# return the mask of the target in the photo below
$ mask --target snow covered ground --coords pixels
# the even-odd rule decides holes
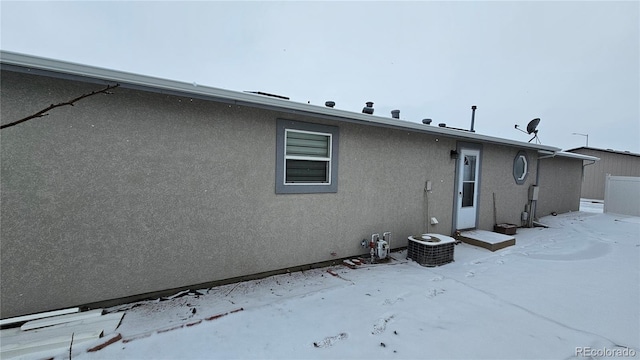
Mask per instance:
[[[494,252],[464,244],[455,246],[455,262],[434,268],[427,268],[405,259],[406,252],[392,253],[394,260],[387,264],[365,265],[354,270],[340,266],[281,275],[253,281],[200,290],[164,301],[148,301],[114,307],[107,311],[127,311],[119,330],[124,339],[96,352],[85,352],[92,344],[73,349],[73,359],[402,359],[560,359],[589,357],[640,358],[640,218],[602,213],[602,205],[584,201],[582,211],[541,218],[550,228],[518,229],[516,245]],[[58,359],[68,359],[69,352],[58,355]],[[328,274],[329,268],[337,273],[338,277]],[[215,314],[226,314],[207,321]]]

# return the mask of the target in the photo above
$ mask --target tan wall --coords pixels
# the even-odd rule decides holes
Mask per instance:
[[[110,95],[96,95],[78,102],[74,107],[55,108],[49,115],[1,131],[0,269],[2,273],[0,316],[5,317],[78,305],[215,281],[365,253],[359,242],[377,232],[392,231],[392,248],[406,246],[406,237],[427,230],[426,217],[437,217],[439,224],[428,227],[429,232],[452,234],[456,162],[449,154],[460,144],[454,139],[385,128],[339,122],[170,95],[144,92],[120,87]],[[321,194],[275,194],[276,119],[280,118],[339,126],[340,135],[338,192]],[[478,228],[489,230],[493,227],[493,195],[495,191],[498,222],[518,223],[527,200],[528,185],[535,180],[535,152],[529,151],[529,174],[524,185],[516,185],[511,171],[518,148],[483,144]],[[31,75],[2,72],[0,109],[3,124],[35,112],[50,104],[65,101],[103,86]],[[425,182],[432,182],[432,190],[425,199]]]
[[[597,157],[601,159],[595,163],[585,167],[581,196],[588,199],[604,199],[605,179],[607,174],[615,176],[640,176],[640,156],[629,154],[624,154],[581,148],[571,152]]]
[[[482,182],[481,188],[479,229],[492,230],[494,223],[494,192],[495,194],[496,217],[497,223],[509,223],[521,225],[521,214],[528,202],[528,189],[530,185],[535,184],[536,174],[536,165],[537,153],[532,151],[527,151],[528,161],[528,174],[524,183],[520,185],[516,184],[513,174],[513,163],[516,156],[521,149],[502,146],[485,144],[483,147]]]
[[[578,159],[555,157],[540,160],[539,199],[537,203],[536,214],[537,217],[547,216],[553,212],[562,213],[579,210],[583,161]]]
[[[424,230],[424,184],[431,179],[430,214],[441,222],[429,230],[449,234],[451,227],[454,163],[448,152],[456,146],[454,140],[395,130],[312,119],[270,111],[118,88],[112,95],[97,95],[83,100],[72,107],[56,108],[48,116],[2,130],[1,155],[1,317],[6,317],[147,293],[365,253],[359,242],[375,232],[392,231],[394,247],[405,246],[407,236]],[[337,194],[275,194],[275,127],[277,118],[332,124],[340,127],[339,180]],[[102,87],[98,85],[2,72],[2,123],[23,117],[47,106]]]

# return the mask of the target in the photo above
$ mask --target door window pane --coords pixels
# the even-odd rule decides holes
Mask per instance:
[[[462,203],[462,207],[471,207],[474,205],[474,201],[475,183],[473,182],[464,182],[463,185]]]
[[[465,156],[464,159],[463,177],[463,181],[475,181],[476,165],[476,156]]]

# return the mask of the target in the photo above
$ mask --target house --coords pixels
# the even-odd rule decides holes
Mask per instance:
[[[548,156],[541,155],[538,159],[538,170],[539,178],[537,182],[539,189],[539,199],[536,203],[537,207],[534,212],[536,217],[541,217],[556,213],[557,214],[573,211],[578,211],[580,207],[581,189],[580,183],[584,169],[588,165],[598,162],[600,159],[594,156],[582,155],[561,151]]]
[[[1,287],[0,316],[7,317],[85,304],[109,304],[140,299],[166,291],[236,280],[364,254],[360,241],[373,233],[392,232],[392,249],[406,246],[408,236],[426,231],[450,235],[461,229],[492,229],[496,221],[521,225],[525,208],[531,213],[578,209],[579,193],[565,191],[579,184],[584,159],[578,155],[567,156],[556,147],[523,142],[352,111],[293,102],[279,98],[220,89],[7,52],[1,52],[1,123],[5,125],[53,105],[116,85],[108,94],[99,92],[69,106],[59,106],[44,116],[1,130]],[[554,171],[558,163],[570,171]]]
[[[601,149],[589,147],[580,147],[567,150],[565,152],[597,157],[602,160],[585,166],[581,197],[590,199],[604,200],[605,190],[605,180],[607,175],[618,176],[623,176],[640,177],[640,154],[634,153],[627,151],[618,151],[610,149]]]

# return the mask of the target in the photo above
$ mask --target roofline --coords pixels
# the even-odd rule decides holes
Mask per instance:
[[[479,134],[462,130],[456,130],[372,115],[302,103],[270,97],[200,85],[195,83],[189,83],[91,66],[0,50],[0,62],[3,70],[16,71],[68,78],[81,81],[91,81],[91,79],[118,83],[123,87],[132,88],[141,90],[179,95],[186,95],[207,100],[252,107],[264,108],[288,113],[362,124],[367,125],[393,128],[454,138],[469,141],[482,142],[536,150],[543,150],[555,152],[562,150],[552,146],[529,143]]]
[[[613,153],[617,154],[635,156],[640,157],[640,154],[627,151],[623,151],[610,149],[602,149],[590,147],[576,147],[578,148],[567,149],[569,150],[564,150],[564,152],[571,152],[582,149],[587,150],[597,151],[609,153]]]

